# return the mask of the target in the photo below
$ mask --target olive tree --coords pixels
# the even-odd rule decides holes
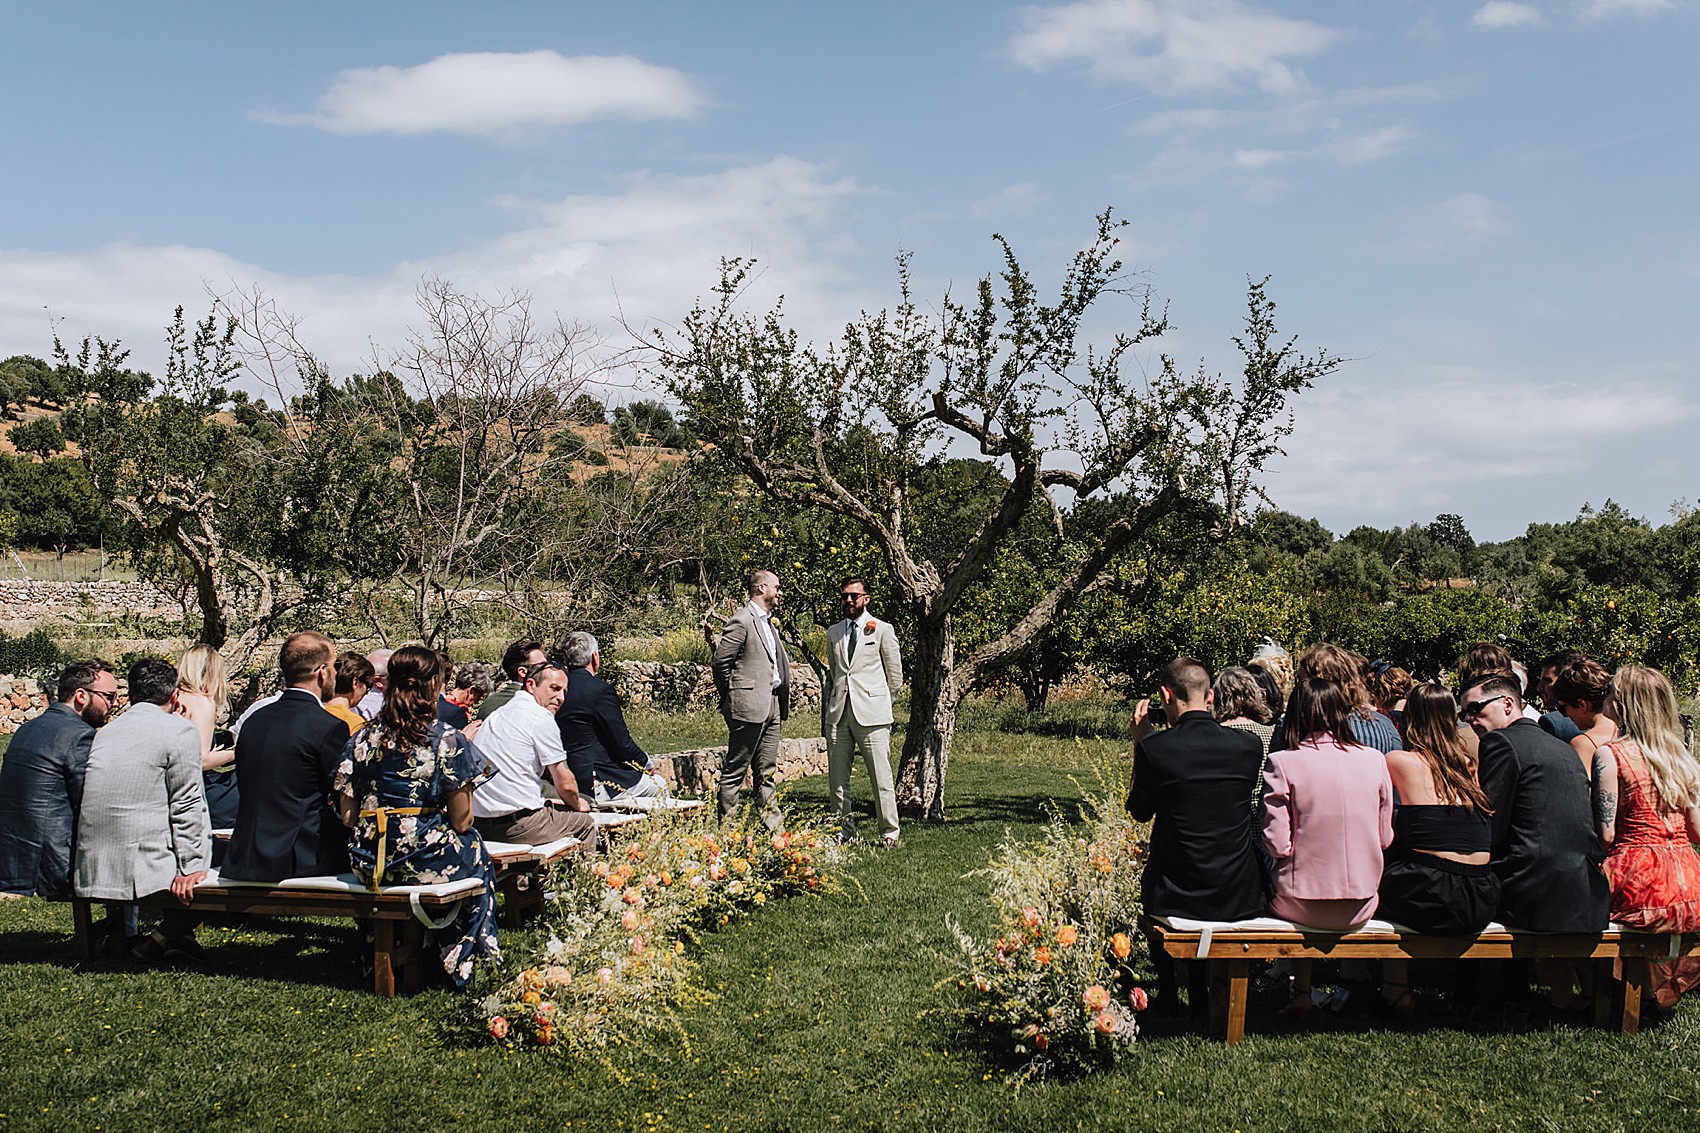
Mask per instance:
[[[1073,256],[1054,299],[1047,299],[1000,235],[1001,269],[980,279],[966,297],[947,293],[931,315],[913,297],[908,257],[899,257],[896,306],[856,317],[831,345],[806,344],[788,323],[782,304],[758,315],[739,301],[753,264],[726,260],[712,299],[697,304],[676,331],[657,331],[651,342],[655,375],[684,408],[687,426],[763,494],[790,506],[832,512],[855,521],[884,556],[912,638],[911,711],[898,776],[899,803],[912,816],[943,818],[944,786],[958,708],[971,691],[1030,652],[1122,550],[1176,512],[1195,509],[1227,517],[1256,494],[1256,473],[1291,427],[1287,398],[1339,364],[1327,354],[1303,356],[1277,337],[1263,283],[1253,283],[1244,377],[1232,381],[1202,370],[1185,374],[1168,356],[1141,357],[1170,327],[1146,289],[1129,286],[1116,255],[1118,223],[1106,211],[1090,244]],[[965,599],[1032,508],[1043,509],[1060,533],[1066,506],[1107,493],[1124,498],[1116,519],[1085,538],[1058,545],[1061,560],[1034,602],[961,654],[955,624]],[[931,509],[914,491],[927,470],[960,455],[991,465],[997,489],[975,515],[943,532],[921,530]],[[1111,299],[1125,302],[1129,328],[1088,343],[1087,314]]]

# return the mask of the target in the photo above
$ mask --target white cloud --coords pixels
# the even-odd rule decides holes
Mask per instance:
[[[1337,40],[1339,33],[1316,23],[1284,17],[1236,0],[1082,0],[1054,8],[1024,10],[1024,28],[1009,44],[1016,61],[1035,69],[1076,61],[1085,62],[1096,78],[1138,82],[1164,94],[1222,88],[1249,82],[1269,92],[1288,93],[1303,87],[1302,75],[1288,61],[1318,53]]]
[[[1544,18],[1540,10],[1532,4],[1517,2],[1513,0],[1490,0],[1470,16],[1470,26],[1486,30],[1495,30],[1544,24]]]
[[[810,163],[782,157],[768,162],[694,176],[635,175],[619,192],[535,202],[498,202],[527,214],[528,224],[496,239],[443,257],[407,262],[373,276],[288,276],[208,248],[111,245],[75,254],[0,250],[0,340],[19,352],[45,355],[51,341],[45,304],[68,342],[90,333],[121,339],[136,350],[132,364],[158,373],[163,362],[161,329],[178,302],[191,313],[207,310],[206,287],[222,293],[256,284],[302,321],[301,339],[340,374],[365,366],[374,342],[398,347],[414,317],[413,294],[422,275],[439,275],[467,291],[528,290],[538,310],[592,324],[614,347],[629,345],[618,316],[635,327],[676,319],[715,284],[720,256],[758,256],[762,273],[750,290],[750,302],[764,304],[783,291],[787,308],[805,333],[832,334],[843,310],[870,305],[870,295],[849,292],[845,264],[854,250],[843,245],[843,209],[863,188]]]
[[[414,67],[383,66],[342,71],[309,114],[286,114],[264,109],[252,112],[259,120],[288,125],[310,125],[340,135],[391,133],[409,135],[440,131],[480,134],[575,124],[598,119],[644,120],[691,117],[701,105],[701,97],[682,73],[628,56],[563,56],[547,50],[521,53],[450,53]]]
[[[1580,15],[1585,19],[1601,19],[1621,15],[1640,16],[1674,10],[1677,6],[1674,0],[1586,0],[1580,6]]]
[[[1039,185],[1032,181],[1024,181],[1007,186],[969,204],[968,213],[978,219],[998,219],[1028,211],[1044,197]]]
[[[1477,193],[1465,191],[1418,214],[1415,219],[1409,243],[1413,249],[1425,252],[1443,252],[1462,246],[1479,244],[1497,237],[1509,229],[1511,224],[1507,210],[1502,203]]]

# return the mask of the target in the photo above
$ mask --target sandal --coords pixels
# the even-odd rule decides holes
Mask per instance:
[[[1381,996],[1383,1005],[1395,1017],[1403,1021],[1409,1021],[1414,1017],[1415,1009],[1413,996],[1408,983],[1390,981],[1383,979],[1381,987]]]

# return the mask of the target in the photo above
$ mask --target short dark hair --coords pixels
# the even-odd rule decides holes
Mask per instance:
[[[846,587],[852,584],[857,584],[861,586],[864,593],[871,593],[867,579],[859,575],[855,575],[845,578],[840,585],[841,590]]]
[[[1600,708],[1611,687],[1612,675],[1601,663],[1585,656],[1563,666],[1556,675],[1552,688],[1555,700],[1562,704],[1576,705],[1585,703],[1597,712]]]
[[[110,673],[115,672],[108,663],[100,659],[91,659],[76,662],[66,667],[60,674],[56,691],[56,699],[63,703],[69,702],[76,691],[91,688],[100,673]]]
[[[1166,667],[1162,683],[1173,691],[1181,701],[1190,702],[1200,700],[1211,687],[1211,676],[1206,666],[1196,659],[1182,656],[1177,658]]]
[[[1307,677],[1297,681],[1288,702],[1283,722],[1283,731],[1290,747],[1317,733],[1325,733],[1344,746],[1357,743],[1351,727],[1351,718],[1356,710],[1349,693],[1336,682],[1319,677]]]
[[[1536,671],[1537,675],[1545,673],[1549,669],[1557,670],[1576,662],[1586,659],[1587,655],[1579,650],[1568,648],[1558,651],[1542,659],[1538,664]]]
[[[531,652],[544,652],[542,643],[536,640],[526,639],[517,639],[511,643],[504,652],[500,666],[510,681],[520,681],[520,669],[526,666]]]
[[[451,683],[453,688],[470,690],[481,699],[493,693],[495,682],[492,675],[497,671],[496,667],[488,662],[474,660],[460,664],[454,671]]]
[[[1461,705],[1470,699],[1468,694],[1473,690],[1480,690],[1482,695],[1489,698],[1505,695],[1510,695],[1520,707],[1522,703],[1522,693],[1521,684],[1513,673],[1488,672],[1470,678],[1460,688],[1459,701]]]
[[[1488,642],[1478,642],[1470,647],[1459,660],[1457,666],[1461,681],[1461,690],[1474,684],[1477,677],[1490,673],[1507,675],[1521,687],[1521,682],[1516,680],[1513,667],[1516,662],[1509,651],[1500,645]]]
[[[304,681],[320,666],[333,661],[336,647],[328,636],[316,630],[305,630],[291,635],[283,642],[279,652],[279,665],[286,685],[294,686]]]
[[[374,667],[365,655],[353,652],[345,652],[338,657],[336,663],[335,694],[344,696],[349,695],[355,683],[363,684],[369,688],[373,687],[376,673]]]
[[[131,704],[148,703],[158,705],[166,704],[176,690],[178,679],[177,668],[164,658],[148,657],[134,662],[128,673],[128,698]]]

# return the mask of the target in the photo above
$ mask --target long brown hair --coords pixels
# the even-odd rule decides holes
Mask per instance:
[[[1300,679],[1317,678],[1333,683],[1340,688],[1346,697],[1352,710],[1367,718],[1374,713],[1374,705],[1365,678],[1368,667],[1367,658],[1351,650],[1329,643],[1321,643],[1305,651],[1298,660],[1297,674]]]
[[[1434,681],[1414,686],[1407,694],[1403,719],[1405,744],[1429,769],[1438,799],[1445,805],[1469,805],[1482,812],[1491,813],[1489,801],[1479,782],[1477,762],[1458,734],[1458,705],[1446,687]]]
[[[437,701],[443,686],[443,665],[436,651],[417,645],[408,645],[396,651],[388,662],[388,686],[378,720],[385,730],[406,745],[415,745],[423,741],[436,717]]]
[[[1326,734],[1342,745],[1353,745],[1357,743],[1350,725],[1353,708],[1346,691],[1335,682],[1317,677],[1307,677],[1297,681],[1288,702],[1283,722],[1283,731],[1291,747],[1319,733]]]

